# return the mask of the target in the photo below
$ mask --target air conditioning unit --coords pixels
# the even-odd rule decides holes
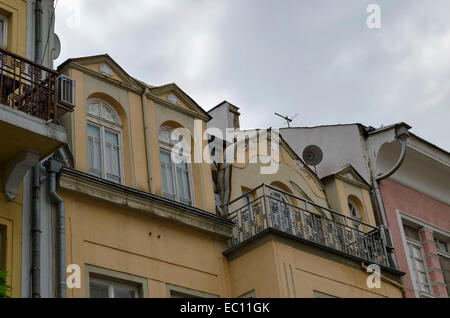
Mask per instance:
[[[75,92],[76,82],[68,77],[63,75],[60,75],[57,80],[57,102],[61,107],[65,108],[70,111],[72,111],[75,105]]]

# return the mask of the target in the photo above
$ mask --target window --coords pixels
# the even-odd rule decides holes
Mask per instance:
[[[163,194],[164,197],[180,202],[187,205],[193,205],[193,191],[190,155],[185,153],[179,144],[183,142],[183,136],[175,134],[172,128],[162,127],[159,134],[160,146],[160,156],[161,174]]]
[[[90,293],[90,298],[138,298],[139,294],[138,288],[134,286],[121,283],[114,282],[102,279],[91,278],[89,287]]]
[[[338,298],[338,297],[328,294],[324,293],[314,290],[313,293],[315,298]]]
[[[288,233],[293,232],[291,233],[296,234],[292,226],[293,223],[292,206],[288,197],[284,194],[280,192],[275,190],[271,190],[269,195],[270,197],[269,204],[270,202],[270,212],[274,214],[273,218],[275,219],[274,226],[275,228]]]
[[[437,239],[436,238],[436,242],[437,250],[441,252],[441,253],[445,253],[448,254],[449,252],[448,248],[448,244],[445,242],[441,240]]]
[[[112,107],[100,100],[89,100],[87,107],[87,117],[88,121],[87,125],[88,145],[89,167],[89,173],[98,177],[103,178],[118,183],[123,183],[121,141],[121,127],[119,117]]]
[[[407,252],[409,263],[411,279],[412,279],[416,290],[420,293],[424,292],[425,293],[431,294],[431,290],[426,266],[425,261],[424,255],[418,231],[414,228],[404,224],[404,232],[406,237],[407,247]]]
[[[350,215],[353,219],[360,220],[361,220],[359,211],[356,204],[354,202],[350,201],[348,201],[348,206],[350,214]],[[356,221],[352,221],[352,227],[357,230],[362,231],[362,224]]]
[[[2,47],[6,48],[7,46],[7,41],[8,25],[7,18],[3,16],[0,15],[0,47]]]
[[[0,270],[6,270],[6,226],[0,224]]]
[[[183,287],[169,284],[166,284],[167,296],[169,298],[217,298],[218,296],[216,295]]]

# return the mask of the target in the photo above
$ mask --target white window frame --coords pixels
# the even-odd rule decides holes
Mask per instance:
[[[108,298],[115,298],[114,295],[114,287],[116,286],[124,289],[131,290],[135,292],[135,297],[133,298],[139,298],[139,288],[135,286],[129,285],[124,283],[120,283],[113,281],[108,280],[106,279],[94,278],[90,278],[89,283],[89,287],[90,289],[90,284],[95,283],[103,284],[108,286]]]
[[[179,196],[178,191],[178,181],[175,161],[173,159],[173,150],[179,150],[174,145],[166,143],[159,138],[160,150],[164,151],[169,153],[171,160],[172,171],[174,187],[174,191],[175,201],[182,203]],[[187,162],[189,182],[189,191],[191,203],[190,207],[191,206],[195,206],[194,187],[193,179],[192,166],[191,155],[183,153],[183,157]],[[169,127],[164,126],[160,128],[158,136],[163,131],[167,131],[170,137],[173,129]],[[161,183],[162,195],[164,196],[163,182],[161,173]],[[161,157],[160,159],[160,172],[161,170]]]
[[[408,252],[407,240],[404,232],[403,225],[407,220],[407,226],[409,222],[410,223],[415,224],[421,227],[425,228],[434,233],[436,233],[444,237],[450,237],[450,233],[449,231],[434,225],[416,217],[399,210],[396,210],[398,224],[402,239],[403,247],[405,253]],[[434,298],[437,297],[432,294],[421,293],[419,289],[416,285],[415,280],[411,279],[413,284],[415,294],[417,298],[424,297]],[[413,268],[410,262],[408,255],[406,255],[407,263],[409,272],[411,273],[411,268]],[[428,276],[429,281],[431,281],[429,278]]]
[[[4,24],[3,26],[3,30],[0,31],[3,33],[3,42],[0,42],[0,47],[5,48],[7,48],[8,40],[8,20],[6,16],[0,15],[0,20],[2,20]]]
[[[352,200],[351,199],[347,199],[347,201],[349,209],[349,213],[350,217],[357,220],[361,222],[361,214],[356,203]],[[352,228],[356,229],[359,231],[363,232],[362,224],[360,223],[355,224],[355,223],[352,219]],[[356,216],[352,215],[350,207],[350,205],[352,206],[357,215]],[[356,228],[355,226],[356,224]]]
[[[101,178],[109,181],[114,182],[115,181],[107,179],[105,148],[105,129],[106,129],[118,134],[119,160],[119,176],[120,180],[119,184],[125,185],[124,168],[123,146],[122,137],[122,127],[120,117],[116,111],[113,107],[103,100],[99,99],[89,99],[86,105],[86,109],[87,119],[86,130],[89,123],[100,128],[100,152],[102,168],[101,169]],[[93,104],[96,103],[103,104],[113,112],[119,123],[114,123],[110,122],[103,118],[91,114],[87,111],[89,104]],[[87,133],[88,141],[88,148],[89,146],[89,136]],[[89,173],[91,168],[89,165]],[[88,157],[89,155],[89,149],[88,151]]]

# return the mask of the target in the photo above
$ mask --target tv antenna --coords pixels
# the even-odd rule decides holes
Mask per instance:
[[[286,121],[288,128],[290,128],[290,123],[296,118],[298,114],[296,114],[291,118],[287,117],[289,116],[284,116],[280,114],[276,113],[274,114],[280,117]]]

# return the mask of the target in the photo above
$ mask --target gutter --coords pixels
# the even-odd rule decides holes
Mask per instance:
[[[31,245],[32,243],[31,252],[31,288],[31,298],[40,298],[41,296],[40,258],[41,246],[41,231],[40,227],[41,225],[40,218],[41,220],[40,207],[40,162],[37,165],[33,167],[32,174],[32,209],[31,232]],[[41,7],[41,0],[36,0],[34,13],[35,15],[35,53],[34,60],[37,64],[41,55],[41,16],[42,12]]]
[[[148,111],[147,106],[147,99],[146,94],[149,94],[149,90],[146,86],[142,95],[142,106],[143,118],[144,132],[145,150],[147,159],[148,183],[149,187],[149,191],[150,193],[154,193],[153,181],[151,171],[152,171],[151,162],[150,142],[149,131]]]
[[[397,140],[401,143],[402,147],[401,153],[399,158],[394,166],[386,173],[382,175],[373,178],[374,190],[375,195],[379,211],[382,219],[382,223],[387,230],[388,225],[385,211],[380,190],[380,181],[389,177],[395,173],[400,167],[404,160],[406,156],[407,146],[407,140],[409,136],[409,131],[410,127],[404,124],[399,124],[401,125],[396,126],[395,136]],[[391,255],[393,264],[397,267],[397,263],[392,249],[389,253]],[[388,230],[389,241],[392,242],[392,238],[390,233]]]
[[[66,251],[65,228],[65,206],[64,201],[56,192],[57,175],[61,170],[63,166],[63,163],[57,160],[49,159],[45,164],[49,176],[48,187],[49,196],[52,203],[56,204],[57,210],[57,235],[56,240],[57,254],[56,259],[57,267],[56,271],[57,281],[57,294],[58,298],[66,298]]]
[[[32,256],[31,261],[31,272],[32,282],[31,286],[32,298],[41,298],[41,293],[40,260],[41,243],[40,200],[40,162],[37,165],[33,167],[32,174],[32,209],[31,232],[31,239],[32,243],[31,252]]]

